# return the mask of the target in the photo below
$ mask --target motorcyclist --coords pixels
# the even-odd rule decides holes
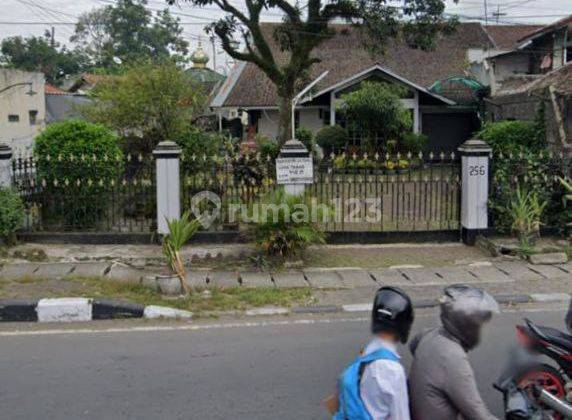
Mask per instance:
[[[456,285],[445,288],[441,301],[441,327],[420,333],[411,342],[410,349],[414,357],[409,378],[412,419],[417,420],[454,420],[461,418],[468,420],[489,420],[497,418],[491,414],[480,395],[468,357],[467,352],[473,349],[479,344],[482,328],[499,309],[495,299],[484,291],[468,285]]]
[[[376,292],[372,311],[371,330],[373,337],[362,353],[342,374],[339,381],[338,398],[339,403],[333,419],[337,419],[410,420],[410,416],[407,383],[407,377],[396,348],[399,342],[406,344],[414,318],[414,313],[412,303],[408,295],[400,289],[395,287],[383,287]]]

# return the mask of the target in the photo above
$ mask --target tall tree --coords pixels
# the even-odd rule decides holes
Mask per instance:
[[[290,109],[291,100],[300,88],[300,84],[307,77],[308,71],[318,60],[311,52],[336,31],[329,23],[340,19],[357,24],[364,30],[370,47],[381,48],[388,39],[402,36],[413,48],[430,49],[434,44],[434,39],[439,32],[452,30],[455,22],[444,17],[444,0],[347,0],[310,0],[303,2],[291,2],[287,0],[244,0],[244,9],[231,0],[184,0],[196,6],[216,5],[226,15],[208,28],[220,38],[223,49],[234,59],[253,63],[261,69],[275,85],[279,98],[279,141],[284,142],[292,135],[290,127],[291,118]],[[274,29],[273,37],[283,51],[289,52],[289,59],[283,63],[277,60],[261,27],[262,13],[271,9],[278,10],[284,14],[283,22]],[[236,41],[241,41],[244,48],[238,47]],[[167,0],[171,5],[178,0]]]
[[[52,43],[47,37],[33,37],[24,38],[17,36],[15,37],[7,38],[2,41],[0,48],[2,55],[0,58],[4,65],[22,70],[43,72],[50,83],[56,84],[67,75],[74,74],[82,71],[87,66],[87,59],[78,50],[70,51],[56,43]]]
[[[182,37],[183,30],[178,19],[173,17],[167,9],[153,13],[147,6],[147,0],[118,0],[116,4],[102,7],[91,11],[80,16],[76,25],[75,32],[70,40],[84,50],[95,67],[114,68],[119,63],[127,64],[150,58],[161,60],[170,57],[180,62],[185,60],[185,56],[188,52],[188,44]]]

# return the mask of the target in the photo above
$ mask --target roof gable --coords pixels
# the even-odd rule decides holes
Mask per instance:
[[[517,48],[519,44],[519,40],[526,36],[543,28],[543,25],[490,25],[485,27],[485,29],[495,44],[496,48],[504,50],[513,50]]]
[[[315,87],[319,91],[325,89],[377,65],[425,89],[437,80],[456,75],[464,75],[467,70],[467,48],[482,48],[491,46],[490,38],[479,23],[461,23],[454,34],[448,37],[442,36],[437,40],[435,50],[427,51],[410,48],[403,40],[393,39],[388,41],[385,54],[373,54],[364,47],[362,35],[358,28],[348,25],[331,25],[336,31],[336,35],[324,41],[312,54],[321,61],[311,68],[308,80],[312,80],[325,71],[329,71],[328,75]],[[230,79],[224,97],[218,97],[211,106],[234,107],[274,107],[277,103],[277,96],[275,87],[265,74],[252,63],[244,63],[231,86]],[[281,52],[273,40],[272,34],[277,24],[263,24],[264,37],[269,41],[277,62],[281,64],[288,60],[288,53]]]

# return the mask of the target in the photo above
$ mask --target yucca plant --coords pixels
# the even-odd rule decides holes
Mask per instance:
[[[559,178],[559,180],[567,192],[566,193],[563,197],[563,204],[566,211],[569,202],[572,202],[572,182],[564,180],[566,179],[560,178]],[[567,219],[565,222],[568,227],[572,227],[572,218],[571,214],[572,210],[568,210],[567,216],[568,215]]]
[[[512,229],[518,237],[521,246],[529,246],[535,237],[539,236],[542,214],[548,202],[540,200],[537,193],[528,191],[523,187],[519,185],[513,198],[511,201],[510,206],[512,221]]]
[[[320,205],[306,196],[296,196],[286,194],[283,188],[278,188],[262,198],[260,203],[255,204],[261,209],[254,221],[251,230],[251,234],[260,247],[269,255],[278,256],[285,258],[295,255],[313,244],[325,243],[326,234],[318,222],[326,219],[332,209],[324,204]]]
[[[171,269],[180,279],[182,289],[188,294],[191,290],[184,281],[186,274],[185,266],[180,254],[182,248],[192,237],[197,231],[201,224],[199,219],[195,219],[191,220],[188,210],[178,219],[167,220],[169,233],[163,237],[162,248],[163,253]]]

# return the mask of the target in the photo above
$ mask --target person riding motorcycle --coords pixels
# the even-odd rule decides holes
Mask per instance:
[[[468,420],[486,420],[497,419],[490,412],[480,396],[467,353],[479,344],[482,328],[491,318],[493,314],[499,311],[498,305],[494,298],[484,291],[468,285],[455,285],[446,288],[440,302],[442,327],[419,333],[411,342],[410,349],[414,357],[409,377],[411,410],[413,420],[455,420],[461,418]]]

